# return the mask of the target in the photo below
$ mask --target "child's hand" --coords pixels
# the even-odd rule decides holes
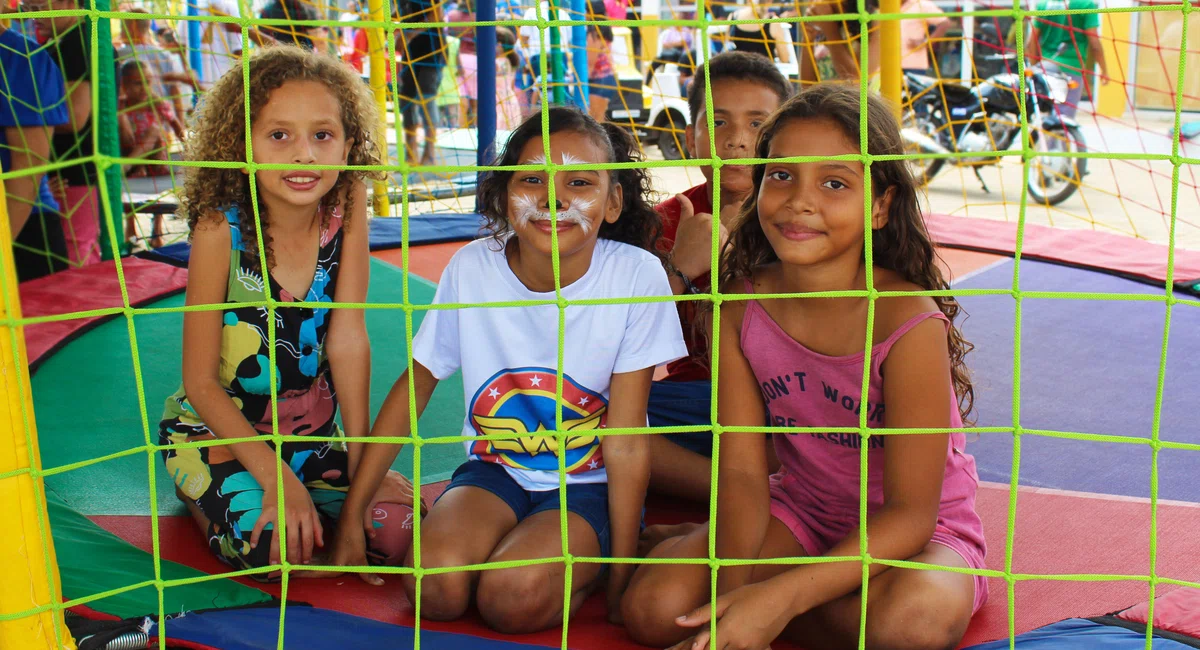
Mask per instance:
[[[324,548],[323,530],[317,510],[307,489],[290,470],[285,469],[283,482],[287,524],[287,558],[290,563],[308,564],[312,558],[314,544],[319,547]],[[280,562],[280,546],[277,486],[273,483],[264,487],[262,511],[252,531],[250,542],[252,547],[256,547],[263,531],[268,524],[272,524],[276,534],[272,535],[272,544],[270,552],[270,563],[275,564]]]
[[[614,625],[623,626],[623,619],[621,613],[621,602],[625,591],[632,576],[634,566],[626,564],[613,564],[609,566],[610,571],[608,579],[607,592],[607,603],[608,621]]]
[[[770,580],[738,588],[718,598],[716,602],[717,634],[722,650],[770,650],[770,644],[781,634],[792,617],[781,604],[789,601],[788,596],[779,594],[775,583]],[[709,647],[711,632],[709,626],[713,608],[710,604],[706,604],[675,620],[680,627],[701,628],[693,639],[676,644],[671,650],[704,650]]]
[[[368,566],[365,538],[359,532],[360,528],[344,516],[340,520],[330,564],[337,566]],[[375,586],[380,586],[384,584],[382,579],[378,575],[371,573],[358,573],[359,577],[368,584]]]
[[[690,279],[699,277],[711,270],[711,246],[713,215],[709,213],[695,213],[691,202],[685,195],[677,194],[681,209],[674,245],[671,254],[671,261],[679,271]],[[722,222],[719,226],[719,246],[723,247],[728,237],[728,230]]]

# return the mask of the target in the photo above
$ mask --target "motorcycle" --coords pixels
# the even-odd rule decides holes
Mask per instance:
[[[986,193],[990,190],[980,174],[980,168],[999,164],[1001,157],[995,153],[1007,150],[1021,138],[1020,77],[1014,73],[1005,72],[993,75],[973,86],[912,73],[905,73],[905,106],[902,133],[908,151],[934,154],[971,153],[976,155],[947,158],[925,158],[910,160],[916,180],[923,185],[931,181],[947,162],[972,168]],[[1062,115],[1057,107],[1064,105],[1074,80],[1056,74],[1025,68],[1025,114],[1029,128],[1030,148],[1035,154],[1053,152],[1082,153],[1087,151],[1084,136],[1075,120]],[[1037,203],[1052,206],[1063,202],[1075,192],[1086,173],[1087,158],[1040,155],[1032,161],[1028,185],[1029,197]]]

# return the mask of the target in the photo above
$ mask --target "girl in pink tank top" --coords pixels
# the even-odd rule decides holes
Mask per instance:
[[[821,84],[786,102],[761,128],[755,157],[770,160],[753,168],[754,189],[722,252],[718,408],[720,426],[758,429],[720,434],[716,544],[717,558],[850,557],[843,561],[722,567],[717,577],[718,648],[761,649],[783,634],[807,647],[858,647],[865,550],[870,560],[865,647],[953,649],[986,599],[985,549],[982,525],[974,504],[979,479],[962,430],[974,394],[962,359],[971,348],[953,323],[960,309],[952,297],[893,294],[948,289],[920,212],[914,181],[903,160],[874,160],[868,171],[858,159],[861,99],[857,87]],[[709,646],[709,568],[652,565],[633,579],[623,612],[632,636],[645,644],[699,649]],[[865,110],[866,146],[872,156],[905,153],[896,121],[883,101],[871,95]],[[652,557],[708,556],[708,526],[662,543]],[[895,568],[879,562],[912,561],[927,568]],[[770,443],[780,466],[769,472]],[[864,231],[869,223],[871,250],[864,248]]]

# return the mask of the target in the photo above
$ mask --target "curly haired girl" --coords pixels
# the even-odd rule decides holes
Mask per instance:
[[[576,108],[547,108],[549,142],[542,138],[542,114],[528,119],[512,133],[498,164],[504,168],[480,181],[478,205],[495,237],[470,243],[453,257],[439,282],[434,304],[534,301],[530,307],[428,310],[413,343],[412,395],[419,417],[438,382],[461,370],[467,411],[462,430],[468,455],[422,526],[421,567],[428,569],[557,557],[564,551],[559,509],[565,501],[569,553],[577,557],[634,557],[650,469],[646,435],[599,436],[604,428],[646,427],[648,392],[655,366],[686,355],[677,312],[672,302],[630,302],[632,298],[672,295],[661,261],[650,251],[660,228],[659,216],[649,204],[649,179],[645,169],[587,169],[583,166],[636,161],[636,145],[627,133],[613,124],[601,125]],[[559,561],[486,571],[464,570],[424,575],[420,592],[420,615],[437,620],[456,619],[473,599],[486,623],[495,630],[511,633],[531,632],[562,624],[566,567]],[[366,451],[343,512],[334,553],[335,564],[362,565],[364,552],[361,527],[371,525],[367,510],[372,493],[399,451],[399,446],[372,444]],[[394,385],[372,428],[373,437],[410,434],[410,378],[406,372]],[[572,612],[593,589],[604,565],[579,562],[572,567]],[[609,612],[614,617],[633,565],[614,564],[608,580]],[[563,311],[561,350],[558,295],[569,301],[598,300],[603,304],[571,304]],[[416,579],[406,574],[401,579],[412,602],[416,602]],[[547,173],[546,162],[572,167]],[[515,164],[543,169],[512,170]]]
[[[340,398],[346,436],[353,440],[369,431],[369,347],[362,310],[310,306],[317,303],[364,303],[369,269],[366,172],[312,168],[316,165],[379,165],[378,143],[372,136],[378,118],[362,81],[340,61],[293,47],[263,48],[248,59],[248,85],[240,67],[219,79],[203,101],[187,151],[188,160],[206,163],[243,163],[250,154],[253,166],[192,167],[180,202],[191,231],[187,305],[227,304],[223,309],[190,311],[184,315],[183,386],[166,401],[160,433],[166,467],[215,554],[236,569],[271,567],[280,564],[279,519],[286,508],[286,560],[297,565],[311,562],[315,548],[324,546],[324,527],[335,520],[358,462],[358,445],[347,447],[335,418]],[[379,484],[378,497],[387,503],[412,504],[411,484],[394,472]],[[274,445],[254,437],[275,432],[295,437],[282,445],[282,480],[277,476]],[[178,447],[185,442],[243,439],[243,443],[202,447]],[[264,305],[268,298],[278,303],[271,315]],[[305,441],[303,436],[326,437],[324,441]]]
[[[660,647],[761,649],[782,635],[810,648],[859,648],[860,612],[866,611],[866,648],[954,648],[988,595],[985,578],[971,573],[985,568],[985,541],[975,501],[978,480],[974,459],[965,452],[964,420],[970,412],[973,392],[963,359],[971,347],[954,323],[960,308],[951,296],[920,294],[948,290],[922,217],[914,181],[902,159],[875,159],[868,167],[858,160],[861,99],[857,87],[825,83],[801,92],[768,118],[760,132],[752,176],[754,187],[724,246],[720,278],[723,292],[751,298],[735,302],[727,296],[720,313],[718,418],[722,427],[770,427],[768,433],[723,433],[719,463],[715,549],[719,558],[771,559],[797,557],[851,558],[860,554],[860,531],[866,531],[870,582],[863,610],[864,567],[858,559],[795,565],[774,563],[723,567],[717,578],[716,641],[709,645],[710,573],[708,566],[654,564],[643,567],[633,579],[624,604],[629,631],[637,641]],[[904,152],[898,125],[884,101],[871,94],[862,121],[869,156],[897,156]],[[708,525],[660,543],[652,557],[705,557],[708,551]],[[908,561],[961,572],[892,567],[879,561]],[[769,475],[767,445],[772,443],[782,469]],[[869,287],[883,296],[827,297],[832,292],[865,291]],[[782,294],[805,294],[813,297],[771,299]],[[865,522],[860,520],[860,497],[866,503]],[[864,421],[871,435],[855,434]],[[863,347],[870,342],[869,367]]]

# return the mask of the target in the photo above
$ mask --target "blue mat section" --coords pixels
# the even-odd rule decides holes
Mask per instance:
[[[1127,436],[1150,440],[1166,315],[1164,302],[1107,301],[1026,298],[1022,301],[1019,423],[1023,428]],[[1148,445],[1091,442],[1026,435],[1022,437],[1019,478],[1022,485],[1149,498],[1152,454]],[[975,384],[977,425],[981,426],[1013,426],[1013,396],[1015,300],[1011,295],[959,296],[968,317],[963,324],[964,336],[977,347],[967,358]],[[1200,401],[1200,309],[1178,304],[1172,312],[1159,435],[1160,440],[1200,444],[1200,430],[1194,412]],[[1163,296],[1165,290],[1104,274],[1038,262],[1021,262],[1020,285],[1022,291],[1096,292]],[[1200,502],[1200,482],[1195,479],[1200,452],[1163,449],[1159,455],[1159,498]],[[1013,435],[1005,433],[970,435],[968,449],[978,459],[980,479],[1008,483],[1012,469]],[[958,284],[956,288],[1013,288],[1012,263],[989,269]]]
[[[290,650],[335,650],[367,648],[386,650],[414,647],[414,628],[403,627],[324,609],[289,604],[286,610],[284,647]],[[275,650],[278,646],[279,608],[274,606],[195,613],[167,620],[165,629],[168,640],[185,641],[223,650]],[[531,650],[543,647],[506,641],[500,641],[460,634],[421,630],[421,647],[430,650]],[[150,630],[151,638],[159,635],[156,623]]]
[[[416,215],[409,217],[409,245],[432,244],[459,241],[467,241],[479,237],[484,224],[483,218],[477,214],[449,214],[440,213]],[[399,218],[374,218],[370,222],[369,246],[372,251],[393,249],[402,247],[402,232],[403,220]],[[186,266],[190,253],[190,244],[185,241],[144,252],[140,256],[180,266]]]
[[[437,213],[411,216],[409,220],[409,239],[410,245],[439,243],[470,240],[479,237],[484,223],[483,218],[477,214],[449,214]],[[399,218],[375,218],[370,221],[370,247],[371,251],[401,248],[403,220]]]
[[[1083,619],[1069,619],[1016,636],[1014,647],[1018,650],[1143,650],[1147,647],[1145,634],[1120,627],[1104,625]],[[1154,637],[1150,647],[1154,650],[1190,650],[1189,646],[1176,641]],[[965,650],[1008,650],[1010,646],[1008,638],[970,647]]]

